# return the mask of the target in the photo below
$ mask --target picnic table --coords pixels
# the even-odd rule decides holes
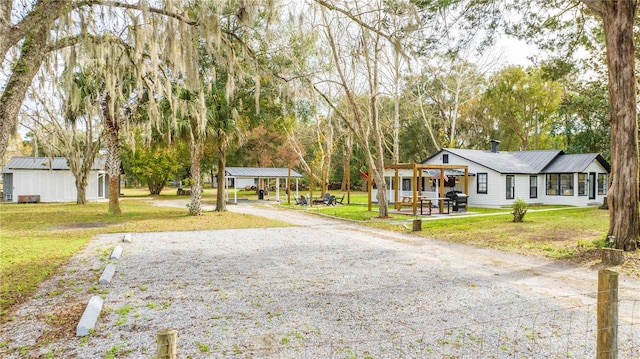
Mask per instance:
[[[424,216],[424,206],[426,205],[428,209],[428,215],[432,215],[432,207],[434,203],[438,203],[438,208],[440,208],[439,202],[441,201],[443,202],[442,209],[439,213],[446,214],[450,213],[453,202],[452,198],[444,197],[432,197],[420,196],[416,198],[420,203],[420,214]],[[413,197],[409,196],[403,196],[399,206],[413,206]],[[444,210],[446,204],[446,213]]]

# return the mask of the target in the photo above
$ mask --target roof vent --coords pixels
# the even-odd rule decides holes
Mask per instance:
[[[496,140],[491,140],[491,152],[494,153],[498,153],[499,151],[499,145],[500,141]]]

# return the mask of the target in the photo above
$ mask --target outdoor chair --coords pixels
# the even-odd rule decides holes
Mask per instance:
[[[302,205],[302,201],[301,201],[300,197],[296,196],[294,196],[294,199],[296,203],[294,204],[298,205]]]
[[[345,197],[344,193],[341,197],[341,198],[338,199],[338,198],[335,199],[335,203],[338,204],[343,204],[343,201]]]
[[[308,202],[305,196],[303,194],[300,198],[300,205],[307,206],[308,204]]]
[[[330,205],[331,195],[329,193],[325,193],[324,197],[323,198],[323,203],[326,205]]]

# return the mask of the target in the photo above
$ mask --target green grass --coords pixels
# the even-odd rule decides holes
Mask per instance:
[[[435,220],[425,219],[422,224],[422,231],[414,234],[429,238],[458,243],[554,259],[570,260],[582,264],[591,264],[600,257],[596,250],[604,246],[604,239],[608,231],[609,213],[594,207],[572,207],[560,208],[556,206],[531,206],[522,223],[514,223],[509,209],[488,209],[470,208],[468,212],[479,214],[462,217],[449,216]],[[410,232],[411,226],[404,226],[390,222],[369,222],[369,226],[402,232]],[[631,268],[626,274],[639,275],[636,268]],[[637,253],[628,255],[637,257]]]
[[[145,188],[125,188],[121,189],[121,193],[127,198],[160,198],[164,200],[188,200],[191,196],[177,195],[177,188],[173,187],[165,187],[159,196],[151,196],[149,190]],[[230,199],[234,198],[234,190],[237,194],[238,199],[249,199],[258,200],[258,194],[254,191],[246,191],[243,189],[239,189],[235,190],[232,188],[228,190]],[[217,189],[207,188],[203,188],[203,198],[208,202],[215,203]],[[286,193],[283,191],[280,192],[281,197],[286,198]],[[271,198],[275,198],[275,192],[270,192]]]
[[[429,216],[398,215],[390,206],[390,220],[378,220],[378,207],[374,203],[372,211],[368,211],[366,193],[357,193],[352,197],[362,204],[329,207],[322,205],[312,207],[305,210],[346,219],[362,221],[365,225],[399,232],[410,233],[412,227],[410,221],[416,218],[423,218],[422,231],[413,233],[420,236],[446,241],[554,259],[567,260],[584,265],[592,265],[600,262],[600,250],[604,245],[609,223],[609,212],[593,207],[571,207],[555,205],[532,205],[527,207],[528,211],[522,223],[513,223],[512,208],[486,208],[470,207],[465,217],[453,215],[435,219]],[[640,278],[640,250],[625,254],[627,260],[618,270],[623,274]],[[300,211],[301,206],[290,206]]]
[[[29,297],[43,280],[54,272],[89,241],[92,236],[103,233],[146,232],[216,229],[285,226],[285,223],[254,216],[229,212],[220,213],[208,211],[201,216],[188,216],[186,208],[175,208],[154,206],[145,200],[125,198],[120,203],[123,214],[119,216],[107,216],[108,203],[92,203],[81,206],[67,203],[61,204],[0,204],[0,318],[4,318],[9,307]]]

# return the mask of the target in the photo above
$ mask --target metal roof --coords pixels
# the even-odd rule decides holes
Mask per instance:
[[[480,150],[458,149],[445,148],[428,158],[423,163],[443,152],[448,152],[487,168],[494,170],[500,173],[519,174],[560,173],[566,173],[583,172],[589,164],[596,160],[608,171],[610,171],[610,166],[600,154],[593,153],[587,154],[576,154],[566,155],[563,151],[559,150],[505,151],[493,152]]]
[[[287,178],[289,170],[288,168],[268,168],[246,167],[226,167],[225,170],[226,176],[233,177],[256,178]],[[296,178],[300,178],[303,176],[292,169],[291,170],[291,177]]]
[[[500,173],[529,174],[537,173],[536,169],[527,163],[522,161],[516,156],[513,153],[504,151],[496,152],[477,150],[459,149],[450,149],[448,148],[441,151],[446,151],[488,168],[492,169]]]
[[[51,158],[47,157],[13,157],[3,168],[2,173],[10,173],[14,170],[69,170],[69,167],[67,163],[67,159],[63,157],[55,157]],[[103,170],[105,167],[105,159],[101,158],[96,158],[91,169],[94,170]]]
[[[509,152],[516,158],[526,164],[535,172],[532,173],[538,173],[540,172],[557,158],[564,156],[563,151],[559,150],[532,150],[530,151],[521,151]]]
[[[608,172],[610,168],[604,159],[598,154],[590,153],[588,154],[566,154],[561,156],[555,161],[549,164],[541,173],[567,173],[584,172],[589,165],[595,160],[599,161]]]

